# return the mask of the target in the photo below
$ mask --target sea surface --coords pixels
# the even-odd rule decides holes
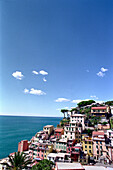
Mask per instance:
[[[0,116],[0,159],[3,158],[7,157],[10,153],[15,152],[17,151],[18,147],[18,142],[20,142],[22,140],[30,140],[36,133],[37,132],[43,129],[43,126],[48,125],[54,125],[55,128],[62,118],[56,117],[39,117],[15,116]]]

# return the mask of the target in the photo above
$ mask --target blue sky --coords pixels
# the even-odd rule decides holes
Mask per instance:
[[[113,100],[113,0],[62,0],[17,0],[1,0],[0,3],[1,8],[0,19],[1,24],[0,31],[0,78],[0,94],[1,105],[0,114],[5,115],[21,115],[28,116],[26,115],[41,116],[62,116],[59,110],[62,108],[68,108],[75,107],[80,100],[92,99],[100,101]]]

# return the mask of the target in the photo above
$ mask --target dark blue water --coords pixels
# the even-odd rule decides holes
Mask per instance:
[[[36,133],[37,132],[43,129],[43,125],[44,126],[48,124],[49,125],[54,125],[55,128],[62,118],[54,117],[35,117],[11,116],[0,116],[0,159],[8,156],[10,154],[8,153],[16,152],[18,148],[18,142],[22,141],[20,140],[26,140],[24,139],[30,140]]]

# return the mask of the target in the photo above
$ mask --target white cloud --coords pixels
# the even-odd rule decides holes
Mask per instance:
[[[104,77],[105,76],[105,72],[109,70],[107,68],[106,70],[103,66],[101,69],[101,71],[100,71],[96,74],[100,77]]]
[[[101,104],[105,102],[103,101],[96,101],[96,103],[100,103]]]
[[[63,108],[59,108],[55,110],[61,111],[61,109],[67,109],[68,111],[69,107],[65,107]]]
[[[71,100],[64,98],[63,98],[59,98],[54,101],[56,102],[67,102]]]
[[[24,93],[29,93],[29,91],[26,87],[24,90]]]
[[[22,80],[23,76],[24,77],[22,73],[22,72],[17,71],[15,72],[11,75],[17,79]]]
[[[101,71],[104,72],[108,71],[108,69],[106,69],[103,67],[102,66]]]
[[[46,71],[42,70],[38,72],[43,75],[48,75],[48,73]]]
[[[99,98],[95,95],[92,95],[89,97],[97,99]]]
[[[79,103],[83,101],[87,101],[91,99],[85,99],[83,100],[79,99],[77,100],[72,100],[71,103]]]
[[[44,76],[43,81],[46,82],[47,81]]]
[[[37,75],[40,74],[36,71],[32,71],[32,73]]]
[[[106,75],[104,73],[100,71],[99,73],[98,71],[97,75],[100,77],[104,77]]]
[[[46,93],[41,90],[39,90],[32,88],[29,90],[25,88],[24,91],[24,93],[27,93],[37,95],[46,95]]]
[[[82,101],[83,100],[80,99],[76,100],[72,100],[71,103],[78,103]]]
[[[41,90],[36,90],[38,89],[31,88],[30,93],[29,91],[30,94],[39,95],[45,95],[46,93]]]

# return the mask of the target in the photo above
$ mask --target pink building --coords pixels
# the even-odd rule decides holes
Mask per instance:
[[[47,159],[48,154],[51,152],[52,152],[53,148],[53,145],[49,143],[43,143],[36,142],[32,143],[29,147],[29,149],[30,157],[33,159],[38,158],[42,160],[45,159]]]
[[[59,139],[59,137],[60,139],[63,134],[64,134],[64,130],[59,128],[60,129],[56,129],[54,133],[55,137]]]
[[[70,153],[71,157],[72,162],[73,161],[77,161],[78,163],[78,159],[80,155],[81,147],[80,146],[76,146],[75,144],[75,140],[70,141],[72,140],[68,140],[67,145],[67,153]]]
[[[101,124],[98,124],[98,129],[103,130],[111,129],[110,128],[110,124],[109,123],[105,125]]]
[[[21,140],[23,141],[19,142],[18,147],[18,152],[21,152],[29,150],[28,149],[28,140]]]
[[[102,160],[100,159],[105,160],[109,161],[109,156],[108,158],[109,154],[108,148],[105,142],[105,136],[104,131],[93,131],[92,135],[93,143],[93,154],[95,159],[98,160]]]

